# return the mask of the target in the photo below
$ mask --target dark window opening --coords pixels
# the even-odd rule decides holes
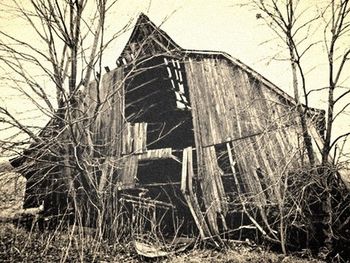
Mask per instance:
[[[185,90],[185,86],[184,82],[185,78],[183,77],[184,73],[184,70],[178,59],[171,58],[171,59],[164,57],[164,63],[166,66],[167,72],[171,83],[171,87],[174,92],[176,101],[176,107],[183,110],[187,109],[191,109],[189,101],[188,91]]]
[[[128,67],[127,70],[128,77],[126,81],[126,96],[125,94],[126,116],[129,122],[141,122],[140,120],[148,122],[153,122],[156,120],[166,120],[168,112],[190,110],[190,102],[184,67],[179,61],[173,58],[161,57],[147,58],[143,62],[138,62],[136,68]]]
[[[192,118],[190,110],[190,105],[189,96],[185,73],[182,63],[176,59],[164,56],[160,57],[149,58],[139,63],[136,69],[129,68],[126,70],[132,70],[129,75],[126,81],[125,108],[125,113],[128,123],[145,122],[149,123],[147,137],[148,149],[167,148],[181,149],[190,146],[194,146],[194,140]]]
[[[181,164],[171,159],[162,159],[155,161],[140,161],[139,163],[137,177],[137,184],[141,185],[157,183],[172,183],[181,181],[181,168],[182,170]]]
[[[161,123],[148,123],[147,143],[148,141],[147,148],[152,149],[165,148],[170,147],[174,149],[182,149],[190,146],[194,146],[194,139],[192,119],[188,116],[187,118],[180,121],[176,118],[176,116],[172,115],[169,120],[169,121]],[[173,120],[171,117],[175,117]]]
[[[150,161],[140,161],[139,163],[136,182],[136,189],[142,189],[142,191],[137,195],[147,200],[159,201],[159,203],[166,203],[174,207],[174,213],[169,213],[162,215],[162,220],[164,224],[163,229],[169,233],[174,233],[179,228],[185,233],[190,233],[196,230],[195,223],[193,222],[191,214],[181,192],[181,178],[182,164],[173,159],[160,159],[162,160]],[[174,224],[175,220],[180,223],[178,225]]]

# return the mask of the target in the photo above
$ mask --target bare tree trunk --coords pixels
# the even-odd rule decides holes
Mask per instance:
[[[296,61],[297,59],[294,53],[294,46],[291,34],[291,32],[288,33],[287,34],[288,44],[290,55],[292,74],[293,83],[294,97],[296,104],[297,110],[300,118],[300,122],[302,134],[307,154],[311,168],[312,167],[316,164],[315,163],[314,150],[312,144],[312,140],[308,130],[307,121],[306,122],[307,116],[307,104],[305,109],[300,102],[299,89],[297,73],[297,65]]]

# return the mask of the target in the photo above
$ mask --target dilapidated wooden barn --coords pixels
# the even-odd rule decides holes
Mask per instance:
[[[162,231],[175,233],[179,229],[184,233],[197,233],[203,238],[218,236],[242,225],[245,220],[252,222],[255,228],[261,227],[252,214],[237,217],[252,207],[275,207],[282,198],[281,189],[287,175],[297,172],[308,163],[303,142],[295,100],[243,63],[222,52],[187,50],[180,47],[164,32],[142,14],[139,18],[129,40],[117,61],[117,67],[104,73],[99,84],[92,82],[81,94],[77,103],[81,116],[94,116],[94,126],[89,132],[96,146],[93,153],[99,180],[98,188],[103,188],[107,180],[113,181],[113,191],[118,192],[117,202],[127,207],[128,213],[134,213],[133,220],[143,220],[142,227],[147,228],[153,222],[165,221]],[[38,204],[43,200],[48,210],[62,206],[63,189],[57,186],[65,170],[56,167],[45,174],[56,173],[55,177],[50,182],[51,191],[42,191],[50,185],[33,180],[27,187],[28,200]],[[324,124],[323,111],[308,109],[308,122],[315,152],[322,143],[322,132]],[[97,96],[102,103],[98,114],[94,112]],[[36,168],[34,173],[38,175],[44,170]],[[17,165],[24,162],[17,159]],[[26,177],[34,176],[33,172]],[[51,135],[43,133],[47,138]]]

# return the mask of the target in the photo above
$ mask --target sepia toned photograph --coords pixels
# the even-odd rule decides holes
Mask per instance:
[[[350,0],[1,0],[0,5],[0,262],[165,262],[205,262],[234,263],[256,262],[291,263],[350,262]]]

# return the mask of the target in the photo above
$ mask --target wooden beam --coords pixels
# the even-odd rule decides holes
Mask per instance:
[[[232,172],[233,176],[237,191],[238,191],[238,195],[242,194],[241,193],[241,191],[240,187],[236,173],[235,166],[235,162],[232,154],[232,150],[229,143],[226,143],[227,149],[230,165]]]
[[[183,161],[181,181],[181,190],[183,194],[192,215],[195,222],[200,233],[201,238],[204,239],[211,238],[211,234],[200,208],[192,189],[193,168],[192,159],[192,147],[184,148],[183,155]],[[191,185],[191,188],[188,186]]]
[[[172,150],[172,148],[163,148],[161,149],[157,149],[149,150],[140,154],[137,154],[137,156],[138,160],[142,160],[142,161],[146,160],[150,160],[169,159],[173,159]]]

